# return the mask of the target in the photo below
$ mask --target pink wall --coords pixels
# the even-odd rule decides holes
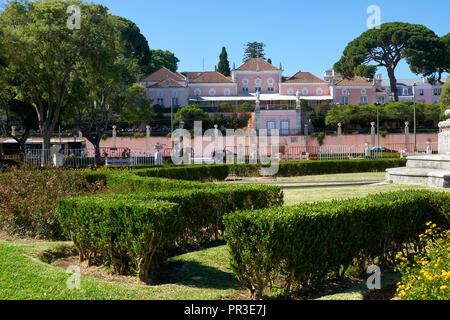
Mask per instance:
[[[288,95],[290,90],[293,90],[293,93],[289,93],[295,95],[298,90],[302,96],[308,95],[309,96],[315,96],[320,95],[316,92],[319,87],[322,91],[322,96],[327,96],[331,95],[330,90],[330,86],[325,84],[323,85],[317,84],[319,85],[306,85],[290,83],[284,83],[286,84],[281,84],[281,92],[279,92],[283,95]],[[303,94],[303,93],[304,88],[308,90],[308,94]]]
[[[129,148],[134,151],[145,151],[146,147],[146,138],[116,137],[116,144],[117,148]],[[363,146],[367,143],[371,143],[371,135],[344,135],[341,137],[342,145],[355,146]],[[380,145],[393,144],[405,144],[405,134],[389,134],[384,138],[380,137]],[[437,144],[438,140],[438,133],[434,134],[417,134],[417,144],[424,147],[429,139],[433,144]],[[301,146],[303,140],[301,136],[288,136],[279,138],[289,147],[296,147]],[[154,146],[158,143],[164,146],[164,149],[171,147],[171,140],[167,137],[151,137],[151,149],[154,153]],[[324,146],[334,146],[338,145],[338,136],[327,136],[324,141]],[[101,141],[101,148],[112,148],[112,138],[109,139]],[[318,146],[318,141],[310,136],[308,136],[308,146]],[[204,146],[211,144],[213,140],[211,140],[202,142]],[[410,143],[414,143],[414,136],[410,133]],[[87,147],[92,150],[93,146],[87,141]],[[296,138],[297,142],[293,142],[291,138]],[[226,137],[223,137],[225,143]]]
[[[360,105],[360,99],[362,95],[362,88],[353,88],[338,87],[336,90],[335,95],[335,99],[336,103],[341,104],[342,104],[342,100],[341,99],[343,95],[342,92],[346,89],[348,93],[349,91],[350,93],[350,100],[349,104],[358,105]],[[373,86],[369,86],[364,88],[366,91],[367,100],[367,104],[373,104]]]
[[[200,96],[211,96],[210,94],[210,90],[213,89],[215,90],[215,95],[213,96],[227,96],[225,92],[228,88],[229,92],[229,96],[236,96],[237,94],[237,86],[234,84],[226,85],[213,85],[215,84],[208,85],[196,86],[195,84],[191,84],[189,88],[189,96],[193,98],[195,98],[197,89],[200,90]]]
[[[280,73],[276,72],[272,73],[267,73],[255,72],[253,73],[235,73],[235,80],[238,86],[238,93],[242,93],[242,90],[244,86],[243,80],[246,79],[248,80],[248,85],[246,85],[249,89],[250,94],[255,92],[255,87],[261,87],[263,93],[268,93],[268,87],[274,87],[274,93],[279,92],[279,77]],[[258,79],[261,81],[261,85],[256,85],[255,81]],[[273,80],[273,84],[270,86],[268,80]]]
[[[153,104],[157,104],[158,98],[161,97],[164,99],[164,106],[168,108],[170,107],[172,102],[172,98],[177,97],[179,106],[184,107],[186,106],[187,100],[187,89],[183,88],[161,89],[156,88],[154,89],[148,89],[149,98],[154,99]]]

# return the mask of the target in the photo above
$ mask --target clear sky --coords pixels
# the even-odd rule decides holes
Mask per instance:
[[[203,62],[206,70],[213,70],[217,64],[222,45],[226,47],[229,56],[230,66],[242,64],[244,43],[257,41],[266,43],[266,57],[271,58],[274,65],[278,67],[281,61],[286,76],[300,71],[309,71],[321,77],[324,70],[330,68],[340,57],[347,43],[367,30],[367,8],[371,5],[378,5],[381,10],[381,23],[399,21],[425,25],[440,36],[450,33],[450,0],[444,0],[319,0],[306,1],[302,0],[220,0],[156,0],[93,0],[107,6],[113,14],[125,17],[135,22],[146,37],[152,49],[170,50],[180,59],[179,71],[203,71]],[[396,72],[398,78],[414,77],[406,63],[401,63]],[[385,69],[380,68],[379,73],[386,77]]]

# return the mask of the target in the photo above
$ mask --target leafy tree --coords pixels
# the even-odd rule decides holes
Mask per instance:
[[[116,17],[119,22],[119,29],[121,33],[121,38],[125,51],[125,56],[130,59],[132,58],[137,59],[139,67],[139,72],[141,76],[146,75],[150,73],[150,59],[151,55],[150,50],[147,39],[142,34],[138,26],[133,22],[129,20],[122,17]]]
[[[419,55],[418,59],[414,59],[411,64],[411,70],[417,74],[422,74],[426,77],[428,77],[428,81],[433,85],[437,83],[443,84],[442,77],[444,73],[450,73],[450,32],[448,34],[440,38],[438,44],[437,42],[431,50],[430,55],[420,56]]]
[[[210,121],[209,114],[199,108],[195,105],[190,105],[186,107],[178,110],[174,118],[174,125],[178,125],[182,119],[185,123],[184,128],[187,130],[194,130],[194,121],[203,121],[203,127],[210,127]]]
[[[265,59],[265,56],[264,49],[266,46],[264,43],[260,42],[248,42],[245,46],[244,58],[243,61],[244,63],[253,58],[258,58]]]
[[[40,131],[43,135],[43,149],[50,149],[50,138],[60,117],[65,96],[72,77],[76,74],[79,67],[94,61],[99,61],[109,54],[109,48],[103,45],[111,39],[118,40],[115,19],[109,14],[105,6],[85,3],[80,0],[63,1],[59,0],[50,0],[46,1],[11,1],[7,3],[4,10],[0,15],[1,40],[7,65],[7,73],[20,75],[21,82],[14,87],[18,99],[24,101],[29,100],[35,109],[38,119]],[[70,30],[67,26],[68,15],[67,8],[71,5],[77,5],[82,11],[81,28],[78,30]]]
[[[0,95],[0,124],[4,132],[18,143],[20,147],[21,154],[24,155],[26,151],[26,142],[30,135],[31,131],[39,129],[37,116],[32,105],[28,102],[26,102],[15,99],[13,94],[7,94],[5,93]],[[23,131],[22,135],[20,135],[16,132],[13,136],[12,126],[20,127]]]
[[[255,107],[248,102],[244,102],[238,109],[237,111],[240,112],[253,112],[255,111]]]
[[[248,126],[248,123],[251,117],[252,116],[248,114],[244,114],[239,116],[235,113],[230,114],[232,115],[227,116],[223,114],[215,114],[212,118],[210,123],[212,128],[214,124],[218,124],[219,128],[233,129],[235,130],[244,128]]]
[[[227,77],[231,75],[230,64],[229,66],[228,55],[225,47],[223,47],[219,58],[219,62],[218,66],[217,71]]]
[[[334,69],[347,78],[352,78],[357,72],[367,74],[366,72],[371,70],[359,66],[371,63],[375,63],[375,67],[386,67],[390,82],[391,90],[394,94],[395,101],[398,101],[397,82],[395,75],[395,70],[399,62],[405,58],[410,65],[412,70],[421,67],[421,62],[431,60],[436,51],[439,46],[440,40],[433,31],[421,25],[398,22],[384,23],[379,29],[375,28],[368,30],[347,45],[340,60],[335,64]]]
[[[178,64],[179,60],[173,53],[169,51],[165,51],[158,49],[156,50],[150,50],[150,63],[149,72],[147,73],[152,73],[158,70],[163,67],[165,67],[173,72],[176,72],[178,68]]]

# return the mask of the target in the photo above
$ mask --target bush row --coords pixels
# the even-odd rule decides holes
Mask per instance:
[[[59,200],[58,211],[61,223],[66,234],[79,248],[81,259],[91,260],[100,257],[103,262],[110,263],[119,274],[132,272],[129,267],[133,266],[138,272],[140,278],[146,280],[154,263],[154,254],[171,245],[199,244],[211,239],[214,235],[218,236],[223,229],[222,219],[225,214],[237,210],[248,210],[283,205],[283,195],[281,187],[257,186],[234,186],[137,176],[132,173],[137,171],[117,171],[102,170],[94,172],[85,172],[88,181],[105,183],[108,187],[112,185],[119,194],[97,197],[89,197]],[[169,215],[169,224],[162,229],[144,229],[152,227],[162,216]],[[166,213],[160,203],[170,204],[170,211]],[[143,229],[150,234],[147,238],[139,237]],[[146,211],[148,202],[158,208]],[[142,225],[147,218],[151,226]],[[146,257],[144,252],[152,253],[151,257]],[[139,265],[138,260],[146,262]],[[156,247],[155,238],[159,239]],[[90,209],[93,214],[89,216]],[[139,245],[134,241],[140,241]]]
[[[393,262],[396,254],[404,244],[413,241],[424,228],[426,222],[431,220],[445,227],[449,226],[450,194],[421,191],[404,191],[400,192],[369,196],[365,198],[312,204],[304,204],[293,207],[277,207],[253,211],[235,212],[224,217],[225,237],[230,248],[233,270],[242,284],[250,290],[253,297],[257,299],[261,298],[263,291],[275,283],[281,285],[287,297],[294,291],[306,285],[320,281],[331,274],[342,276],[356,258],[363,262],[378,260],[383,263]]]
[[[228,177],[230,169],[228,165],[192,165],[188,166],[182,166],[164,167],[160,167],[142,170],[137,170],[136,174],[140,176],[151,177],[156,177],[174,179],[182,180],[201,181],[209,181],[216,180],[220,181],[224,180]]]
[[[0,228],[8,233],[20,236],[25,236],[36,237],[54,240],[62,240],[62,231],[57,218],[56,207],[56,202],[57,198],[64,198],[85,195],[100,192],[103,188],[103,184],[101,180],[89,179],[75,171],[59,169],[45,169],[37,170],[13,168],[7,172],[0,174]]]
[[[230,165],[224,164],[222,165],[187,165],[179,166],[147,167],[143,166],[134,168],[133,173],[142,177],[155,177],[171,179],[198,181],[210,181],[215,180],[219,181],[224,180],[230,175],[242,177],[256,177],[261,175],[262,164],[240,164]],[[406,165],[406,159],[366,159],[364,160],[341,160],[319,161],[287,162],[280,162],[277,176],[284,177],[314,175],[346,173],[377,172],[383,172],[389,168],[402,167]]]
[[[101,259],[103,263],[109,263],[117,273],[124,274],[130,271],[130,265],[136,270],[140,279],[146,281],[151,270],[153,259],[165,244],[174,239],[182,229],[182,218],[178,205],[168,202],[152,200],[147,201],[128,199],[121,199],[109,197],[87,197],[83,198],[62,199],[58,200],[59,219],[63,228],[73,241],[80,254],[80,260],[88,260],[90,264],[95,259]]]
[[[406,159],[372,159],[370,160],[342,160],[320,161],[287,162],[281,162],[279,165],[279,170],[276,176],[283,177],[332,174],[347,173],[378,172],[383,172],[389,168],[402,167],[406,165]],[[261,165],[251,165],[243,164],[241,165],[232,165],[230,169],[230,173],[236,176],[243,177],[250,177],[259,176],[260,174]]]

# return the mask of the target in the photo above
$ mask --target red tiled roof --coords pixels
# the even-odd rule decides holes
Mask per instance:
[[[236,70],[241,71],[282,71],[263,59],[259,58],[252,58],[243,64],[243,65],[236,69]]]
[[[309,72],[302,72],[300,71],[293,76],[283,81],[285,83],[327,83],[327,82],[317,77]]]
[[[336,85],[337,86],[373,86],[373,84],[365,78],[358,76],[356,76],[352,79],[338,79]]]
[[[187,86],[180,84],[177,80],[170,78],[166,78],[166,79],[159,82],[153,85],[149,86],[149,88],[184,88]]]
[[[196,72],[185,73],[185,75],[189,77],[190,83],[233,83],[233,82],[230,77],[227,77],[218,72],[212,71],[214,72],[202,72],[194,73]]]
[[[185,81],[185,80],[184,76],[178,73],[175,73],[164,67],[162,67],[162,68],[155,72],[149,75],[141,81],[146,82],[159,82],[163,80],[166,80],[167,77],[173,79],[177,81]]]

